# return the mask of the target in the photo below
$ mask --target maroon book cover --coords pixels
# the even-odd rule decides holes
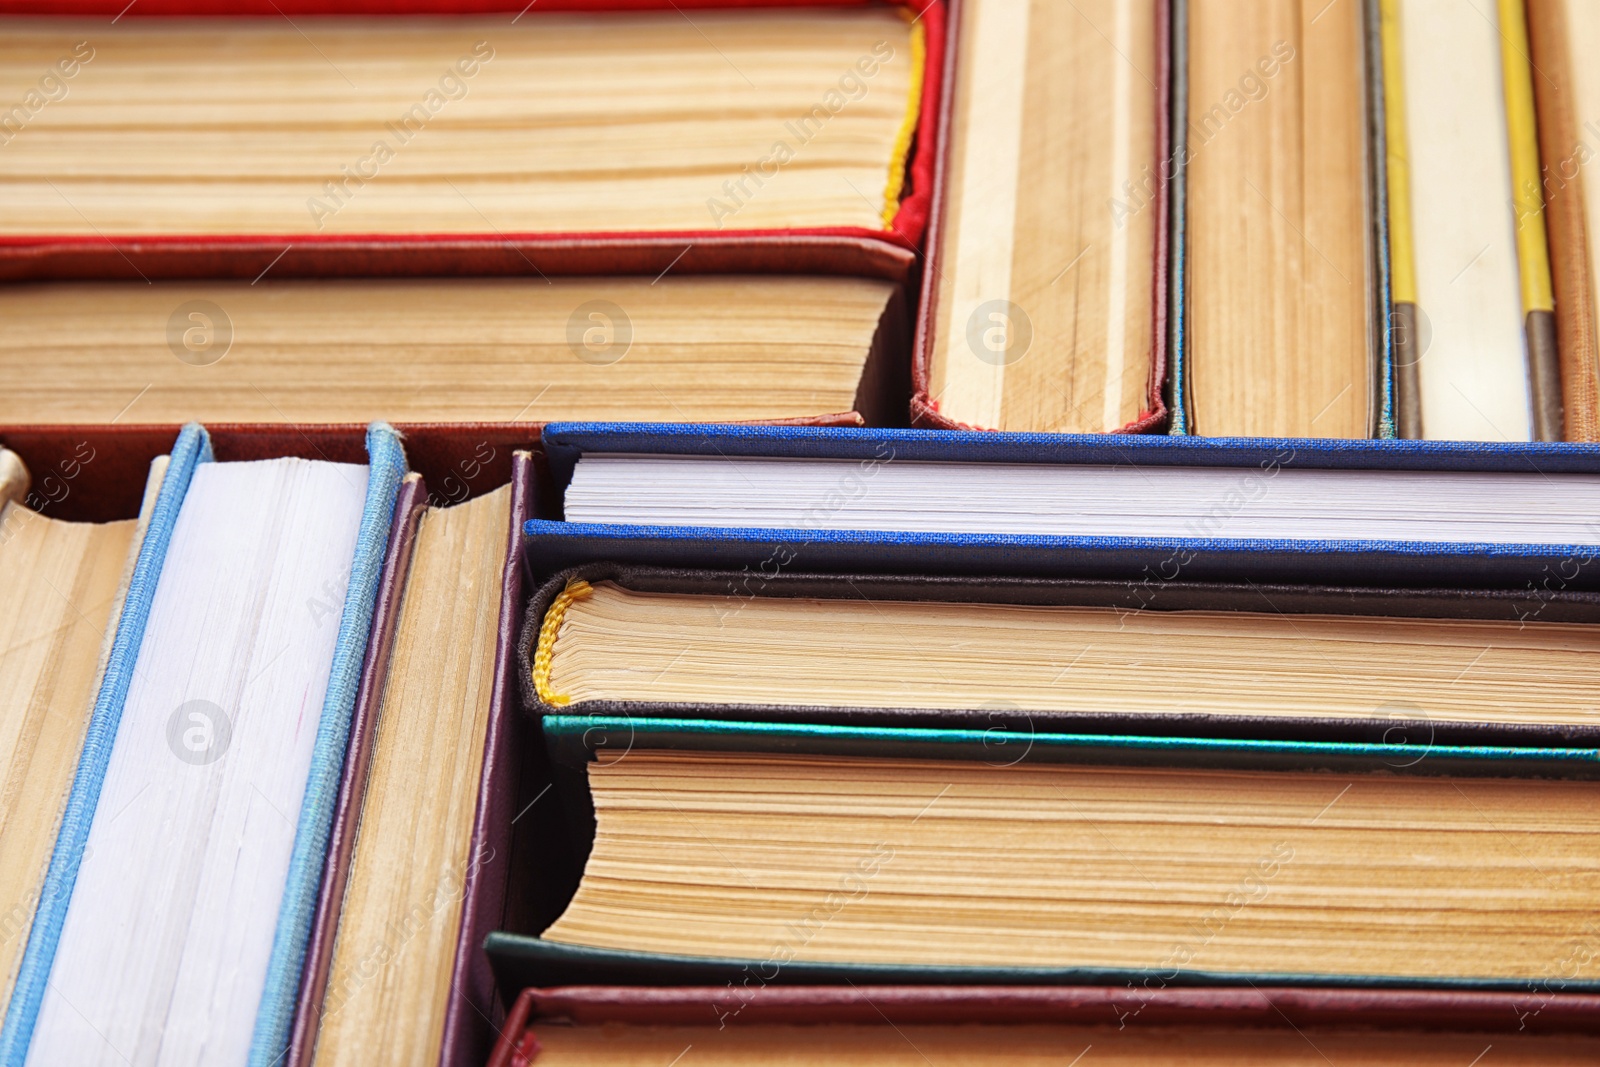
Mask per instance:
[[[1448,992],[1341,988],[1175,988],[1153,983],[1138,987],[1082,987],[796,986],[647,988],[595,986],[524,990],[517,998],[489,1062],[491,1067],[529,1067],[537,1064],[541,1027],[633,1025],[729,1027],[832,1024],[890,1027],[973,1024],[997,1026],[1053,1024],[1107,1028],[1107,1043],[1129,1028],[1367,1029],[1400,1033],[1467,1032],[1484,1034],[1490,1044],[1500,1035],[1600,1035],[1600,996],[1559,993],[1533,982],[1525,993]]]
[[[483,941],[489,932],[500,927],[504,917],[517,795],[519,755],[528,725],[518,706],[516,643],[524,600],[522,524],[534,514],[535,474],[532,454],[518,451],[512,459],[512,495],[500,607],[492,693],[479,794],[469,855],[476,859],[467,870],[440,1061],[442,1067],[475,1067],[482,1063],[493,1039],[493,1026],[502,1013]]]

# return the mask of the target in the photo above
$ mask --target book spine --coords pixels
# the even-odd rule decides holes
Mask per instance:
[[[1369,408],[1369,436],[1382,439],[1405,435],[1397,425],[1397,336],[1394,328],[1396,273],[1393,254],[1397,243],[1393,233],[1395,205],[1392,182],[1395,174],[1389,125],[1398,109],[1390,104],[1388,75],[1399,67],[1391,54],[1390,23],[1378,0],[1363,0],[1362,26],[1366,121],[1367,195],[1369,206],[1369,303],[1371,361]]]
[[[1155,201],[1156,219],[1153,265],[1151,355],[1146,391],[1146,409],[1137,420],[1121,428],[1126,433],[1163,432],[1169,419],[1169,407],[1165,392],[1171,354],[1168,335],[1172,245],[1172,185],[1177,156],[1174,145],[1173,98],[1174,73],[1173,62],[1174,39],[1173,6],[1179,0],[1158,0],[1155,11],[1155,43],[1157,54],[1156,147]]]

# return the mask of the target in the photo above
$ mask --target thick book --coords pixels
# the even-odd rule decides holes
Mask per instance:
[[[718,984],[758,970],[782,984],[1135,984],[1159,977],[1170,984],[1522,991],[1547,978],[1566,944],[1588,937],[1600,875],[1585,841],[1593,832],[1597,755],[1593,748],[1435,747],[1427,758],[1401,767],[1385,746],[1033,733],[1006,737],[1027,746],[1021,757],[995,754],[996,732],[563,715],[544,717],[557,797],[566,812],[581,874],[554,922],[492,935],[487,947],[504,988],[595,983]],[[548,852],[531,877],[570,885]],[[1593,992],[1594,980],[1583,974],[1560,982],[1566,992]]]
[[[919,426],[1030,431],[1085,432],[1150,430],[1164,419],[1170,19],[1167,0],[1104,0],[1068,5],[969,0],[958,9],[961,31],[946,80],[953,98],[943,151],[948,157],[935,191],[914,373],[913,417]]]
[[[1153,1064],[1189,1067],[1276,1067],[1305,1063],[1359,1063],[1371,1067],[1458,1066],[1474,1059],[1534,1067],[1575,1067],[1599,1055],[1600,1003],[1593,995],[1549,993],[1507,994],[1276,988],[1246,990],[1172,988],[1157,982],[1140,988],[1040,987],[773,986],[760,976],[739,985],[662,988],[587,986],[525,989],[519,994],[489,1067],[557,1067],[621,1063],[658,1064],[677,1056],[685,1067],[768,1063],[788,1065],[1014,1063],[1023,1055],[1042,1063]]]
[[[1227,0],[1174,0],[1173,188],[1171,393],[1174,431],[1220,436],[1360,438],[1385,435],[1384,356],[1374,314],[1386,297],[1381,260],[1370,255],[1383,241],[1370,228],[1382,212],[1368,157],[1366,10],[1370,4],[1279,0],[1244,5]]]
[[[12,280],[94,276],[126,279],[354,274],[559,274],[772,271],[864,273],[904,280],[912,269],[928,211],[945,49],[943,1],[692,4],[693,16],[666,0],[562,0],[552,3],[213,4],[207,0],[136,5],[38,0],[5,3],[5,65],[28,90],[5,124],[8,200],[19,208],[0,246],[0,274]]]
[[[216,463],[205,430],[193,424],[178,437],[142,537],[0,1039],[0,1058],[8,1063],[106,1060],[114,1063],[158,1045],[169,1062],[275,1062],[291,1021],[317,899],[395,494],[406,461],[391,429],[376,423],[368,433],[365,465],[288,458]]]
[[[194,417],[211,424],[360,424],[380,415],[397,425],[442,423],[527,424],[577,417],[627,420],[806,422],[847,425],[905,425],[910,321],[901,285],[883,278],[784,274],[695,276],[675,271],[642,276],[445,279],[353,279],[180,282],[90,282],[11,286],[0,291],[0,317],[9,325],[0,341],[0,424],[173,426]]]
[[[1012,574],[1125,580],[1158,589],[1176,580],[1238,580],[1412,587],[1593,588],[1597,537],[1586,495],[1600,486],[1600,455],[1590,445],[1286,440],[827,429],[561,424],[547,427],[544,441],[563,516],[527,524],[531,561],[545,573],[581,563],[623,559],[642,564],[781,570]]]
[[[369,656],[340,798],[340,817],[324,881],[319,926],[308,958],[288,1064],[385,1062],[456,1062],[452,1045],[471,1039],[470,1056],[482,1059],[483,1035],[447,1034],[459,1000],[468,1012],[496,1010],[469,971],[454,990],[458,969],[485,966],[460,956],[481,908],[477,886],[507,863],[506,842],[475,839],[483,802],[506,806],[504,771],[496,769],[494,748],[502,728],[494,722],[503,705],[500,666],[505,572],[518,562],[516,529],[530,498],[529,456],[517,454],[511,482],[464,503],[430,503],[421,479],[411,474],[402,485],[379,604],[388,621],[386,641]]]
[[[482,944],[490,932],[520,918],[524,907],[512,894],[510,874],[513,857],[527,848],[531,837],[554,823],[559,816],[537,805],[548,782],[543,746],[537,743],[537,730],[519,706],[515,636],[526,596],[526,563],[521,527],[536,510],[540,484],[532,454],[522,453],[514,465],[510,482],[511,501],[505,554],[500,575],[495,652],[481,775],[473,818],[470,854],[475,858],[464,878],[462,911],[450,971],[443,1041],[439,1061],[441,1067],[475,1067],[493,1044],[507,1009]]]
[[[1362,742],[1388,746],[1399,763],[1424,759],[1435,744],[1592,745],[1600,741],[1600,716],[1589,703],[1590,659],[1600,641],[1600,600],[1593,593],[1335,588],[1247,583],[1176,583],[1159,590],[1116,581],[666,569],[603,562],[559,573],[532,594],[522,626],[517,667],[525,705],[539,714],[641,716],[897,726],[946,726],[1025,733],[1033,728],[1090,733]]]

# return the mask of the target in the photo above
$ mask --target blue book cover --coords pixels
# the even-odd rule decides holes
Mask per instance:
[[[1197,536],[1105,536],[803,528],[765,528],[564,522],[547,518],[530,520],[524,527],[530,564],[539,575],[603,559],[667,566],[871,572],[1011,574],[1163,582],[1176,579],[1338,583],[1359,585],[1522,586],[1556,589],[1600,589],[1600,544],[1527,544],[1413,540],[1274,539]],[[549,424],[542,438],[557,489],[564,493],[581,456],[625,455],[844,460],[876,467],[897,462],[916,462],[1238,470],[1242,479],[1269,479],[1281,471],[1472,472],[1550,476],[1600,474],[1600,446],[1585,444],[1518,444],[1397,440],[1256,439],[823,428],[582,423]]]

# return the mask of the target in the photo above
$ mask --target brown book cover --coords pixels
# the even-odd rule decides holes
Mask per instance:
[[[1536,106],[1555,308],[1565,440],[1583,442],[1600,440],[1600,374],[1585,203],[1584,153],[1572,67],[1582,57],[1573,55],[1565,7],[1561,0],[1528,0],[1526,11],[1531,57],[1538,74],[1533,79]]]

